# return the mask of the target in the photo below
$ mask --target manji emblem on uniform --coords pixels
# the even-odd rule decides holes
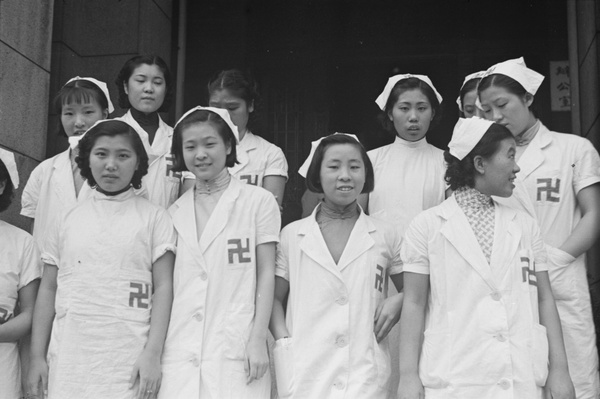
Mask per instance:
[[[528,257],[521,257],[522,270],[522,274],[523,282],[528,282],[530,285],[537,286],[537,281],[535,271],[535,265],[533,261],[532,263]]]
[[[537,201],[560,202],[560,184],[561,182],[559,178],[538,178],[537,181]]]
[[[130,286],[131,290],[129,298],[129,306],[132,307],[147,309],[149,308],[150,290],[150,285],[142,283],[130,282]]]
[[[0,324],[7,322],[10,317],[9,318],[9,313],[6,309],[0,308]]]
[[[253,185],[256,186],[258,185],[258,175],[242,175],[238,178],[241,180],[245,180],[247,184]]]
[[[230,239],[227,241],[228,253],[228,260],[229,264],[234,264],[234,257],[237,256],[237,263],[249,263],[251,262],[249,238],[245,238],[245,246],[242,245],[242,239]]]
[[[375,282],[375,286],[374,288],[380,292],[383,292],[384,280],[384,275],[385,275],[383,266],[377,265],[376,270]]]
[[[181,172],[177,172],[173,170],[174,164],[174,156],[171,154],[166,157],[166,176],[169,177],[173,177],[181,180],[182,174]]]

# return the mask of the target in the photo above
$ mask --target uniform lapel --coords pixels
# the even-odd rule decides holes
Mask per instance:
[[[53,174],[55,177],[55,183],[52,188],[55,192],[63,205],[75,204],[76,200],[75,189],[71,164],[69,150],[68,150],[60,154],[53,166],[55,170]],[[84,184],[88,184],[85,181]]]
[[[240,193],[242,183],[232,176],[228,187],[223,193],[209,219],[200,238],[200,250],[204,253],[219,234],[223,231],[229,220],[236,200]]]
[[[250,158],[249,152],[256,148],[256,143],[253,135],[248,131],[240,144],[243,143],[243,145],[238,145],[237,150],[237,159],[239,163],[230,168],[230,172],[234,175],[237,174],[245,168],[249,164]]]
[[[317,206],[309,218],[304,219],[303,225],[298,232],[299,246],[302,252],[303,252],[320,266],[327,270],[341,280],[343,280],[339,268],[335,263],[328,249],[318,225],[316,218]]]
[[[501,276],[506,272],[506,268],[513,264],[514,257],[518,249],[521,238],[521,230],[518,226],[515,220],[516,216],[516,211],[508,207],[496,203],[496,209],[494,238],[491,260],[491,270],[496,271],[496,281],[501,281]]]
[[[199,265],[205,265],[204,258],[199,248],[195,221],[194,200],[194,189],[189,189],[182,196],[169,210],[170,211],[173,223],[178,235],[178,240],[183,240],[194,258]]]
[[[536,135],[521,156],[519,160],[518,164],[521,169],[517,176],[518,180],[524,180],[544,162],[544,156],[542,150],[545,147],[551,142],[551,137],[548,133],[548,129],[543,125],[541,125]]]
[[[365,214],[361,211],[360,215],[351,233],[347,243],[341,256],[338,263],[338,268],[341,272],[351,263],[374,245],[374,241],[370,233],[376,230],[375,225],[367,218]]]
[[[145,149],[149,158],[149,166],[156,162],[159,156],[155,154],[152,147],[149,142],[149,137],[147,133],[136,121],[131,114],[131,111],[129,111],[120,118],[116,118],[124,121],[131,125],[136,131],[141,139]],[[160,129],[160,118],[159,120],[159,131]]]
[[[446,220],[440,231],[458,252],[493,290],[496,285],[494,281],[490,266],[487,261],[476,238],[467,218],[457,204],[454,195],[445,201],[438,210],[440,216]]]

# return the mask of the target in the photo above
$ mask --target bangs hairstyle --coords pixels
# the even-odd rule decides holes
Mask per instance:
[[[172,76],[166,63],[160,56],[152,54],[145,55],[139,55],[132,58],[127,61],[120,70],[115,82],[118,92],[118,105],[123,109],[127,109],[131,108],[131,104],[125,91],[124,87],[128,82],[134,71],[138,67],[143,64],[150,65],[150,66],[155,65],[163,72],[166,88],[165,96],[162,106],[156,111],[161,112],[167,112],[170,106],[174,92]]]
[[[13,184],[6,166],[1,159],[0,162],[0,182],[5,182],[4,192],[0,196],[0,212],[5,211],[10,205],[12,201],[14,188]]]
[[[243,72],[237,69],[231,69],[227,70],[222,70],[211,78],[208,84],[208,91],[209,99],[216,92],[222,90],[227,90],[233,96],[243,99],[248,107],[253,106],[254,110],[250,114],[248,122],[248,126],[251,130],[256,120],[257,108],[260,104],[260,97],[258,89],[258,85],[254,78],[250,72]]]
[[[236,139],[234,134],[228,124],[216,113],[206,110],[197,110],[187,116],[176,125],[173,136],[171,151],[174,157],[174,161],[173,170],[179,172],[189,170],[185,164],[183,154],[183,140],[182,135],[183,131],[194,124],[207,123],[214,127],[225,144],[230,146],[231,151],[226,157],[226,167],[232,167],[237,163],[236,146]]]
[[[465,186],[474,187],[476,171],[474,165],[474,157],[479,156],[488,159],[495,154],[498,150],[502,141],[508,138],[513,138],[511,132],[504,126],[494,123],[488,129],[476,146],[461,160],[453,156],[447,151],[444,152],[444,157],[447,164],[445,179],[453,191]]]
[[[59,116],[62,115],[62,110],[63,106],[75,103],[76,104],[80,104],[91,103],[94,99],[98,104],[102,111],[108,115],[108,101],[105,95],[99,87],[90,81],[79,79],[65,84],[58,92],[53,101],[53,106],[56,112]],[[58,124],[58,131],[59,135],[67,136],[61,121],[59,117]]]
[[[433,118],[430,124],[429,131],[436,126],[441,118],[442,108],[433,90],[426,82],[414,77],[410,77],[397,82],[392,89],[386,103],[385,108],[386,109],[379,114],[379,120],[385,130],[392,133],[396,134],[395,128],[392,120],[390,120],[388,115],[392,112],[393,108],[401,94],[407,91],[418,89],[426,96],[432,108],[433,114]]]
[[[461,106],[464,110],[464,98],[466,94],[472,91],[477,90],[478,84],[481,80],[481,78],[473,78],[466,82],[459,92],[459,95]],[[460,113],[464,116],[464,111]]]
[[[148,173],[148,157],[143,144],[137,132],[128,124],[119,120],[110,120],[99,124],[93,127],[85,133],[78,146],[79,154],[76,158],[77,165],[80,169],[81,176],[85,179],[91,187],[95,187],[97,184],[92,174],[89,162],[91,152],[98,138],[103,136],[114,137],[120,135],[127,136],[137,156],[138,162],[138,166],[132,177],[131,184],[135,189],[140,189],[142,185],[142,177]]]
[[[306,179],[306,183],[309,190],[316,193],[323,193],[320,178],[320,172],[325,153],[329,146],[341,144],[349,144],[354,146],[359,150],[365,169],[365,183],[363,188],[361,194],[373,192],[374,186],[374,173],[372,164],[363,146],[356,140],[349,136],[341,134],[335,134],[326,137],[320,142],[316,149],[312,160],[307,172]]]

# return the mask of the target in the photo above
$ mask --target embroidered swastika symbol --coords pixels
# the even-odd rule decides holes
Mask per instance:
[[[237,255],[238,259],[238,263],[250,263],[252,259],[250,255],[250,247],[249,238],[245,238],[245,248],[242,244],[242,239],[229,239],[227,243],[228,247],[228,258],[229,264],[234,264],[234,255]],[[247,257],[243,256],[248,253]]]
[[[9,314],[8,310],[1,308],[0,309],[0,324],[2,324],[8,321],[10,317]]]
[[[543,201],[542,194],[545,193],[545,200],[549,202],[560,202],[560,178],[538,178],[537,181],[537,201]],[[552,183],[554,179],[554,184]]]
[[[177,172],[173,170],[174,166],[174,163],[175,157],[171,154],[166,157],[166,176],[168,177],[172,177],[180,179],[182,177],[182,173],[181,172]]]
[[[382,266],[378,265],[377,266],[377,270],[375,280],[375,289],[381,292],[383,292],[384,277],[384,270]]]
[[[146,309],[149,308],[150,290],[150,285],[141,283],[130,282],[130,286],[132,290],[129,297],[129,306],[134,307]]]
[[[242,180],[246,180],[247,185],[248,184],[257,186],[258,184],[258,175],[241,175],[239,179]]]
[[[523,282],[528,282],[530,285],[537,286],[537,281],[535,273],[535,263],[530,261],[529,257],[522,257],[520,258],[522,265],[523,263],[522,270],[522,274]]]

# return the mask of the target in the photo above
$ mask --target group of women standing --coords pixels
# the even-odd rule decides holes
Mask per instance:
[[[283,151],[248,130],[258,98],[256,84],[239,70],[222,71],[208,83],[209,106],[190,109],[171,129],[157,114],[168,106],[173,83],[167,66],[158,56],[137,56],[125,63],[116,80],[121,108],[130,108],[122,118],[106,119],[113,109],[106,85],[96,79],[76,77],[66,83],[56,97],[63,132],[69,137],[70,149],[38,165],[28,180],[22,198],[22,214],[33,219],[33,237],[0,221],[1,242],[8,242],[9,263],[0,263],[0,343],[0,368],[9,383],[0,385],[0,397],[102,398],[269,398],[272,392],[268,360],[273,359],[278,397],[315,398],[389,398],[459,398],[599,398],[598,362],[585,269],[585,253],[599,237],[600,156],[587,139],[548,131],[529,109],[543,77],[525,66],[522,59],[506,61],[466,78],[457,101],[466,118],[458,121],[447,152],[427,144],[426,133],[440,116],[441,96],[427,76],[406,74],[391,77],[377,101],[385,128],[397,136],[393,144],[367,152],[355,137],[341,133],[322,138],[312,149],[305,172],[308,190],[320,199],[308,216],[281,229],[280,209],[288,170]],[[7,207],[18,180],[13,154],[0,150],[0,211]],[[400,385],[392,388],[389,332],[400,319]],[[33,330],[25,388],[21,393],[17,339]],[[267,344],[269,331],[276,340],[272,348]],[[389,279],[398,292],[388,295]]]

